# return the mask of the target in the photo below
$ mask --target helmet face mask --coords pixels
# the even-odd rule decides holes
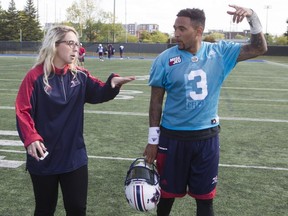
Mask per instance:
[[[139,211],[150,211],[156,207],[160,199],[160,195],[159,176],[155,165],[146,163],[145,158],[138,158],[133,162],[128,170],[125,182],[125,194],[127,201],[131,207]]]

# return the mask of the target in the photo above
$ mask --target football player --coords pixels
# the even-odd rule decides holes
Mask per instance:
[[[232,10],[227,13],[233,17],[233,22],[240,23],[246,18],[250,26],[251,39],[249,44],[242,44],[225,41],[220,41],[216,43],[203,42],[202,38],[205,25],[205,14],[203,10],[197,9],[183,9],[177,15],[174,25],[175,39],[178,45],[168,49],[158,56],[151,67],[149,84],[151,88],[151,95],[149,113],[149,128],[148,143],[144,151],[147,162],[151,163],[157,158],[157,167],[160,176],[161,198],[157,208],[157,216],[169,216],[175,198],[185,196],[187,193],[196,200],[197,210],[197,216],[214,216],[213,199],[216,194],[216,186],[218,178],[219,152],[219,135],[220,130],[218,112],[218,104],[221,87],[224,81],[238,62],[264,54],[267,50],[267,46],[259,18],[255,12],[251,9],[229,4]],[[167,95],[163,112],[162,107],[165,92]]]

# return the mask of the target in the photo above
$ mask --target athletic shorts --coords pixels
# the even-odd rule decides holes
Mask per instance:
[[[184,197],[187,193],[191,196],[197,199],[211,199],[215,197],[218,172],[219,158],[219,135],[217,134],[207,139],[195,141],[180,141],[160,134],[160,138],[158,147],[157,162],[157,168],[160,175],[161,197],[164,198]]]

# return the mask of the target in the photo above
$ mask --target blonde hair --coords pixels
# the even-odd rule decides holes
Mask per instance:
[[[42,43],[42,45],[40,48],[39,54],[33,67],[43,64],[43,71],[44,73],[43,80],[45,87],[50,87],[48,80],[49,74],[53,71],[55,71],[55,67],[53,62],[56,54],[56,42],[61,41],[65,37],[68,32],[73,32],[79,39],[79,36],[77,32],[73,27],[62,25],[58,25],[56,26],[52,26],[47,32]],[[78,62],[76,58],[74,62],[73,62],[69,65],[71,70],[76,71],[76,69]]]

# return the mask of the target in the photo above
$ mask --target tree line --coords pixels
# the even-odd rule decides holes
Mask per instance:
[[[117,23],[113,14],[109,12],[101,11],[100,7],[96,7],[95,0],[80,0],[80,4],[74,1],[71,6],[66,9],[66,21],[59,23],[72,26],[79,32],[81,42],[98,42],[105,43],[122,42],[138,43],[136,42],[151,43],[169,43],[174,42],[169,34],[158,31],[152,32],[142,31],[137,33],[137,36],[129,34],[121,23]],[[47,29],[42,27],[39,21],[37,11],[32,0],[27,0],[23,10],[17,10],[14,0],[10,0],[8,10],[3,9],[0,1],[0,41],[41,41]],[[288,29],[282,36],[273,36],[266,33],[266,38],[269,44],[282,45],[288,45]],[[223,39],[223,36],[213,33],[214,34],[205,35],[204,40],[213,41]],[[288,20],[286,22],[288,25]]]
[[[116,23],[113,14],[103,11],[97,9],[93,0],[81,0],[79,5],[75,0],[72,4],[66,11],[66,21],[57,24],[63,24],[72,26],[79,32],[81,42],[100,42],[104,43],[119,42],[136,42],[159,43],[165,43],[169,41],[169,35],[158,31],[152,32],[143,31],[136,36],[128,34],[121,23]],[[0,41],[41,41],[47,29],[42,28],[38,18],[37,11],[32,0],[26,0],[24,10],[17,10],[14,0],[10,0],[9,6],[7,11],[3,9],[0,1]]]

